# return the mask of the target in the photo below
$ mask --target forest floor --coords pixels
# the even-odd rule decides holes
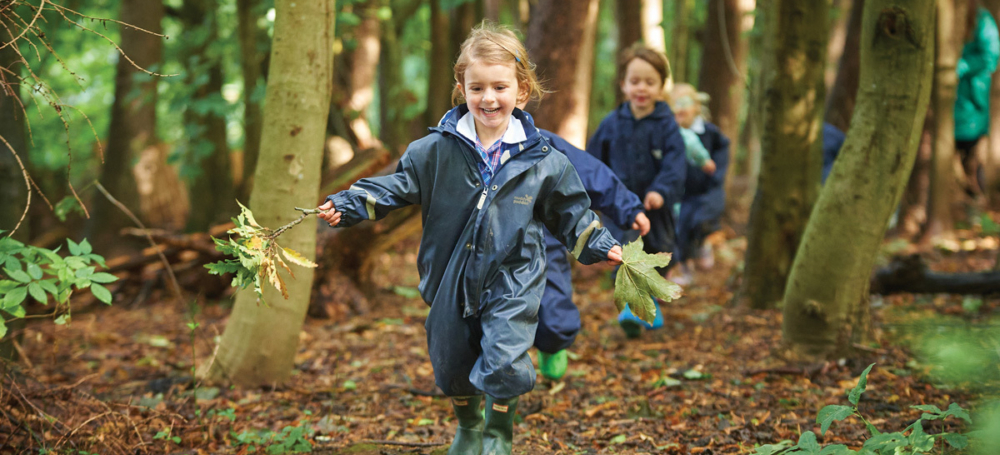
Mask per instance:
[[[423,326],[428,309],[416,294],[415,238],[381,257],[378,282],[383,284],[369,314],[348,316],[336,321],[308,319],[302,331],[292,380],[268,389],[219,388],[206,383],[191,387],[192,363],[202,368],[212,360],[216,342],[224,328],[231,301],[202,304],[196,310],[156,297],[133,307],[124,302],[75,315],[72,324],[59,326],[43,320],[28,326],[20,348],[25,355],[0,389],[0,403],[17,404],[0,416],[0,453],[44,453],[41,448],[61,447],[53,453],[93,454],[132,453],[251,453],[270,443],[266,453],[290,453],[295,447],[325,454],[444,454],[456,428],[448,399],[436,394]],[[750,453],[755,445],[797,439],[801,431],[819,431],[816,414],[826,404],[847,404],[846,393],[869,364],[875,363],[859,408],[869,421],[883,430],[899,431],[921,416],[911,405],[932,404],[945,409],[952,401],[974,411],[981,393],[943,384],[928,374],[934,366],[920,359],[920,321],[941,320],[976,325],[1000,313],[1000,298],[971,299],[958,296],[872,296],[874,344],[859,347],[856,358],[812,365],[789,362],[781,348],[781,311],[751,311],[733,303],[745,239],[720,239],[714,270],[699,274],[682,298],[665,306],[666,326],[629,341],[616,323],[608,266],[574,266],[575,298],[582,312],[583,329],[571,351],[569,373],[559,382],[538,378],[535,390],[521,399],[514,443],[516,454],[541,454]],[[950,272],[992,269],[996,243],[983,247],[982,238],[968,233],[970,243],[957,242],[954,253],[940,248],[922,252],[933,269]],[[863,423],[853,417],[832,426],[820,443],[843,443],[857,449],[868,436]],[[950,419],[927,424],[927,433],[967,429],[961,421]],[[903,242],[886,242],[887,251],[913,248]]]

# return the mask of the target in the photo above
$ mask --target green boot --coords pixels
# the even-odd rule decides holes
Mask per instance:
[[[538,361],[541,372],[544,377],[551,380],[559,380],[565,375],[568,364],[568,356],[566,350],[561,350],[553,354],[546,353],[538,350]]]
[[[513,426],[518,397],[507,399],[497,399],[491,396],[486,396],[486,414],[485,427],[483,431],[483,446],[482,455],[510,455],[512,450]]]
[[[483,446],[483,439],[484,417],[479,408],[483,396],[471,396],[469,397],[452,397],[452,403],[458,422],[457,432],[453,442],[446,455],[481,455]]]

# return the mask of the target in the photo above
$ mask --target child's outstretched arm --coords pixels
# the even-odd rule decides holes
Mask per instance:
[[[411,153],[405,153],[397,166],[396,172],[390,175],[361,179],[347,190],[328,196],[326,202],[318,208],[329,211],[318,215],[332,226],[349,227],[363,221],[380,219],[394,209],[420,202],[420,193],[418,175]]]
[[[590,201],[577,173],[564,156],[556,155],[560,157],[563,164],[561,174],[553,178],[551,185],[546,185],[539,197],[540,204],[538,208],[540,217],[551,233],[570,250],[574,257],[583,264],[591,264],[606,260],[620,262],[621,256],[620,245],[601,224],[597,215],[589,209]],[[616,252],[611,251],[618,246]]]

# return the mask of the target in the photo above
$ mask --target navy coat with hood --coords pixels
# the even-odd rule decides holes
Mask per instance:
[[[712,175],[708,175],[699,168],[692,165],[688,168],[683,199],[678,220],[677,239],[679,245],[677,259],[679,263],[693,256],[694,251],[701,243],[707,235],[719,229],[720,220],[725,208],[725,196],[724,183],[729,163],[729,151],[730,141],[717,126],[699,117],[690,129],[698,135],[701,142],[709,152],[710,158],[716,163],[716,170]]]
[[[629,102],[625,102],[604,118],[588,143],[586,151],[609,166],[629,190],[643,199],[648,192],[655,191],[662,195],[665,202],[662,208],[646,212],[651,224],[651,230],[644,240],[646,250],[653,252],[673,252],[675,241],[675,228],[672,208],[675,203],[681,202],[687,170],[684,142],[671,109],[665,102],[657,102],[653,112],[644,118],[636,120],[630,108]],[[625,232],[609,224],[609,228],[619,241],[626,241]]]
[[[504,143],[500,167],[487,185],[483,181],[477,166],[482,160],[470,139],[458,131],[459,120],[469,111],[464,104],[440,126],[432,129],[429,135],[410,144],[392,175],[361,179],[350,189],[327,197],[342,214],[340,226],[348,227],[362,221],[380,219],[393,209],[412,204],[421,204],[423,231],[418,257],[421,296],[431,307],[426,323],[429,351],[437,384],[448,396],[469,396],[484,392],[501,400],[529,392],[535,384],[535,371],[527,352],[532,344],[537,322],[537,311],[545,283],[544,226],[571,249],[580,262],[587,264],[603,261],[616,242],[589,209],[590,201],[569,161],[539,134],[529,117],[515,108],[511,121],[520,121],[527,139],[515,144]]]

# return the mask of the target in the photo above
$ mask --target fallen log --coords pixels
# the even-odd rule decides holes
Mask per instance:
[[[919,255],[914,255],[894,258],[888,267],[878,270],[871,281],[871,293],[884,295],[898,293],[945,293],[967,295],[1000,293],[1000,271],[973,272],[967,273],[940,273],[929,270],[927,266]]]

